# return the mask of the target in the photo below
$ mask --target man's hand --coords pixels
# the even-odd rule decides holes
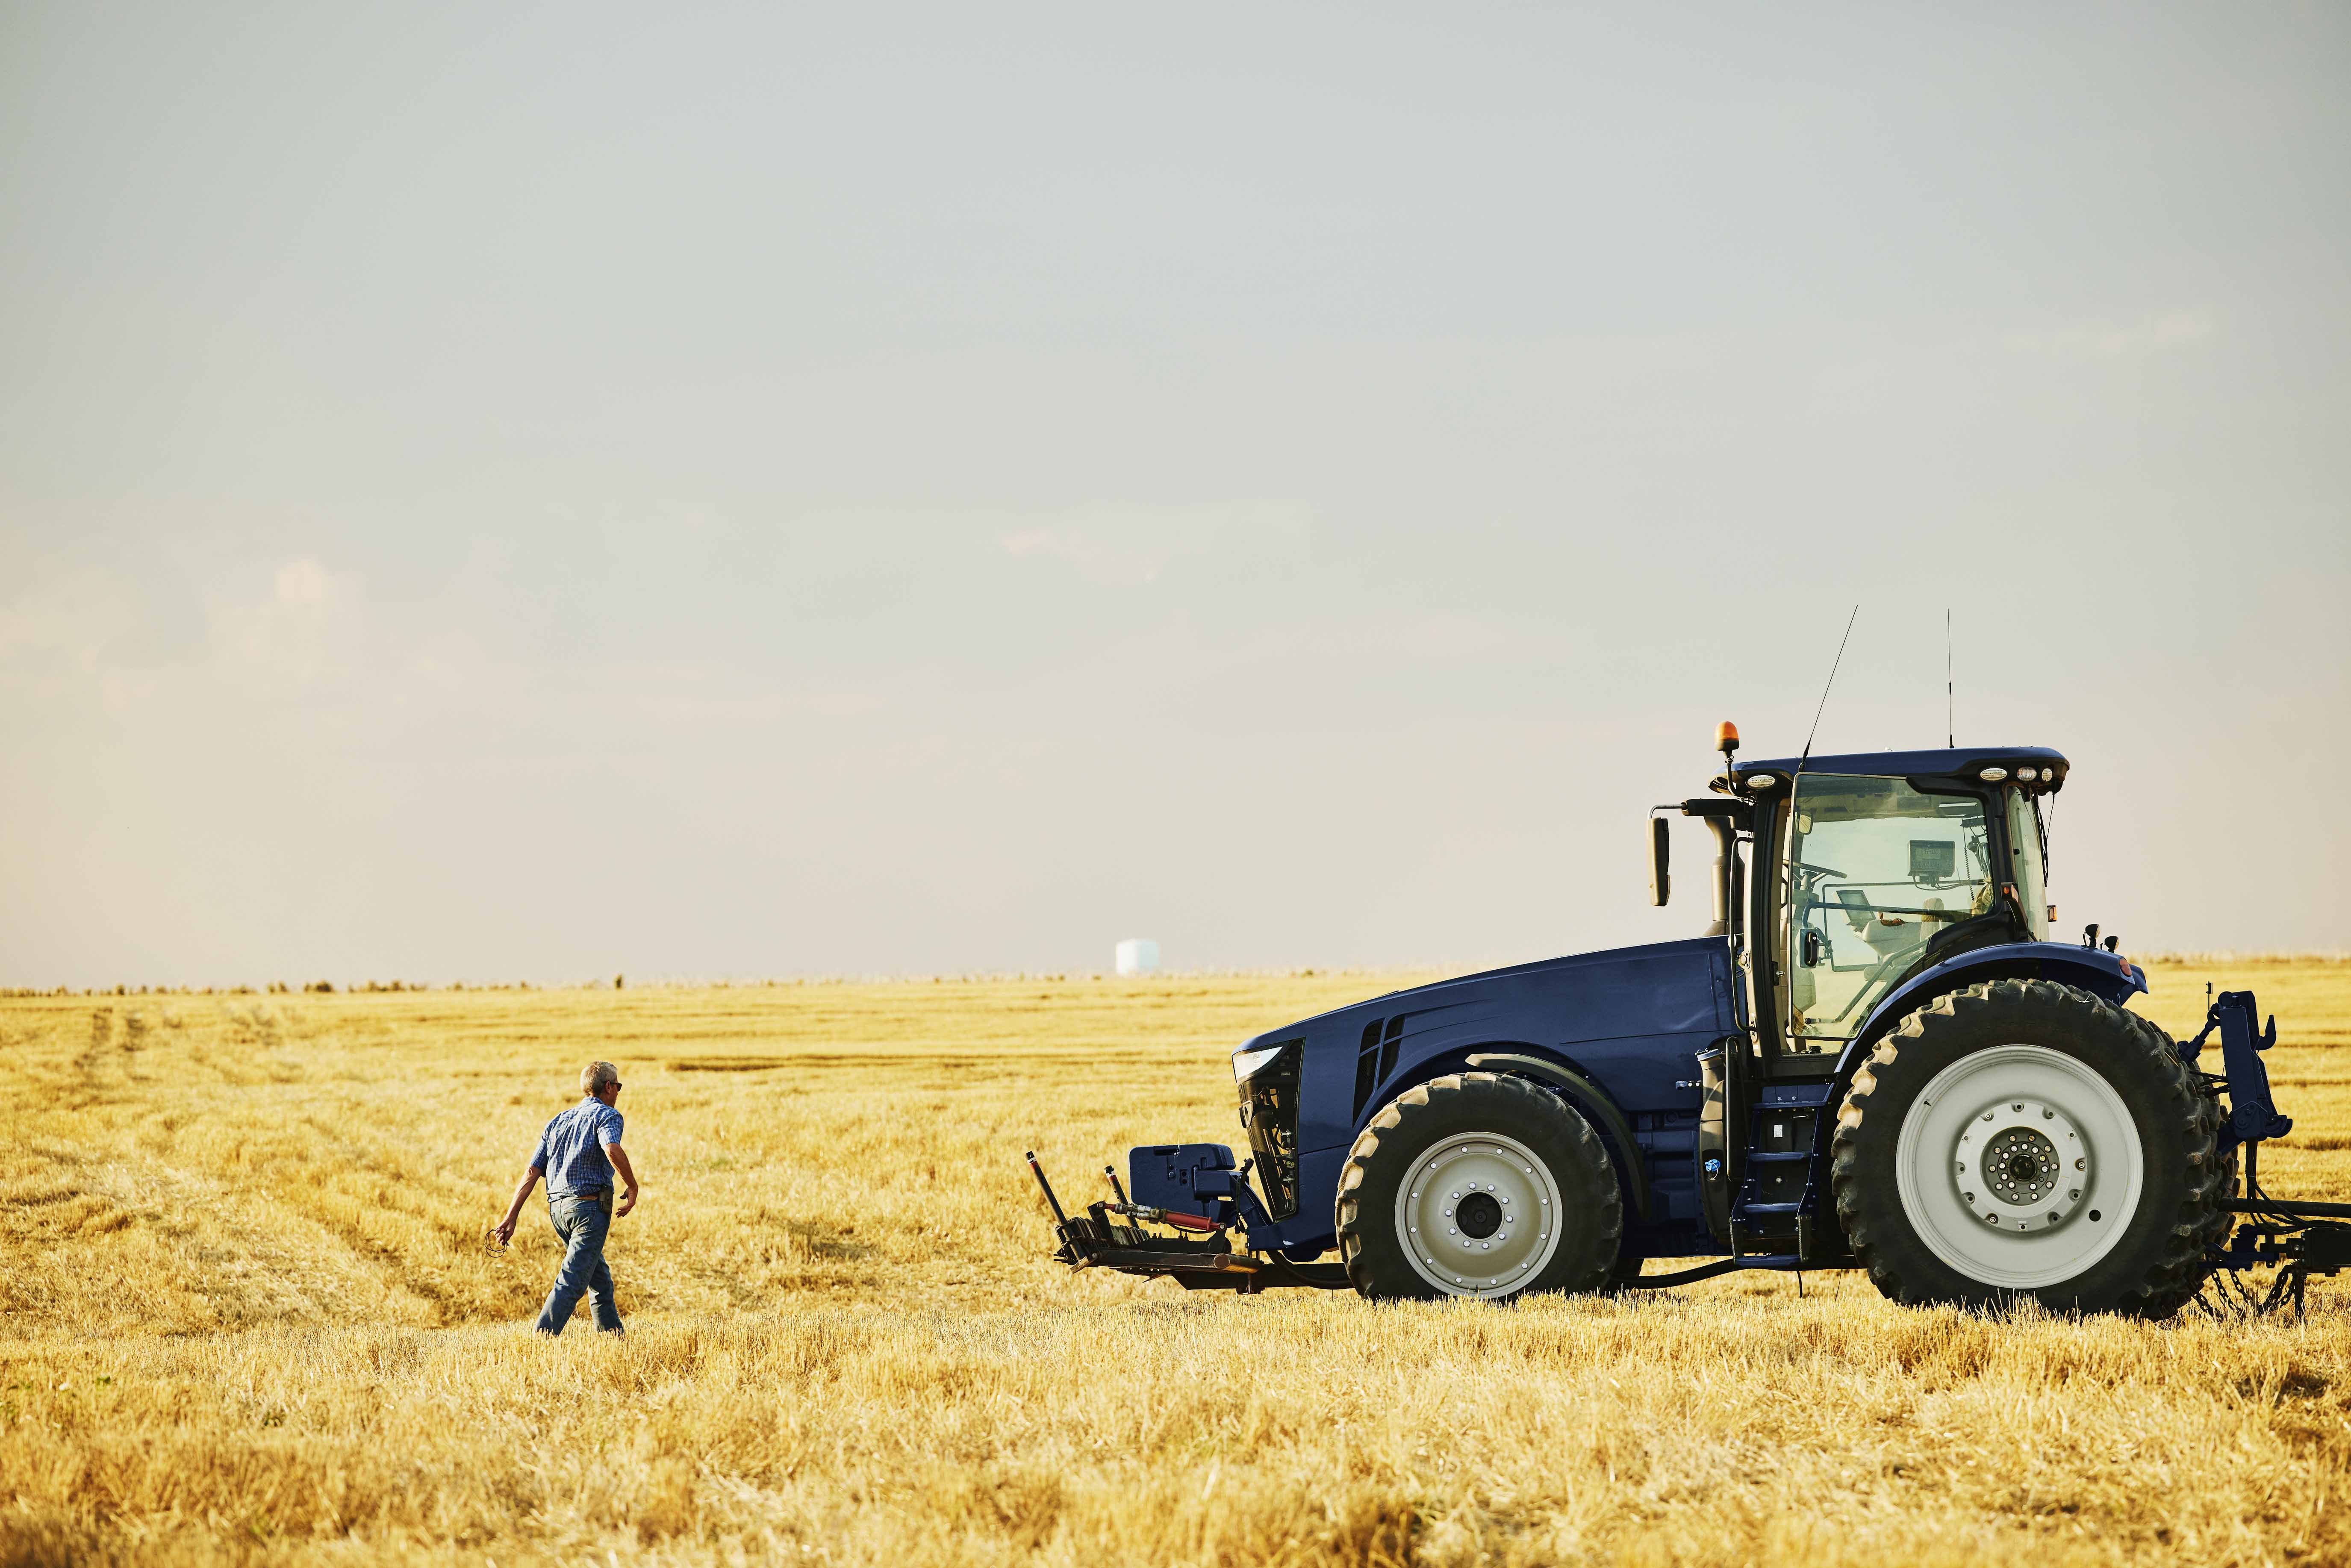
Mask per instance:
[[[528,1166],[514,1193],[507,1210],[502,1219],[491,1228],[488,1235],[502,1247],[510,1241],[522,1208],[529,1195],[539,1180],[542,1173],[537,1166]]]
[[[622,1145],[616,1142],[603,1145],[605,1153],[625,1183],[624,1190],[615,1209],[615,1218],[624,1217],[632,1211],[637,1202],[639,1185],[629,1158]]]

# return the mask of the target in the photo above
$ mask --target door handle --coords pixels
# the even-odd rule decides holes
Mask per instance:
[[[1817,966],[1821,960],[1823,945],[1821,933],[1816,929],[1808,927],[1803,931],[1801,943],[1801,954],[1803,966],[1809,967]]]

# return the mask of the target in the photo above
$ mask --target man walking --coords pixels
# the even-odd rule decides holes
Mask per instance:
[[[622,1144],[623,1118],[614,1106],[622,1085],[613,1064],[598,1060],[581,1070],[582,1102],[554,1117],[546,1126],[506,1214],[491,1233],[501,1245],[510,1240],[524,1203],[541,1176],[547,1178],[550,1219],[567,1251],[536,1326],[537,1333],[560,1334],[584,1290],[589,1295],[596,1328],[601,1332],[622,1333],[612,1279],[601,1254],[611,1219],[631,1213],[638,1197],[638,1181]],[[626,1187],[615,1207],[611,1181],[616,1168]]]

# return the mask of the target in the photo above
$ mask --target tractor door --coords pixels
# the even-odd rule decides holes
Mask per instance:
[[[1997,909],[1991,836],[1985,804],[1975,793],[1924,793],[1901,778],[1800,774],[1780,833],[1780,899],[1771,936],[1781,985],[1775,1009],[1786,1054],[1834,1056],[1866,1019],[1875,1001],[1921,964],[1973,943],[1990,922],[2006,929],[2008,916]]]

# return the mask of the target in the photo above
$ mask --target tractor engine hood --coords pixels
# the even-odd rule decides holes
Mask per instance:
[[[1698,937],[1541,960],[1396,991],[1259,1034],[1236,1051],[1236,1065],[1275,1060],[1266,1053],[1294,1046],[1299,1057],[1297,1147],[1301,1151],[1343,1149],[1387,1096],[1383,1090],[1484,1050],[1531,1048],[1562,1057],[1607,1082],[1626,1110],[1685,1109],[1696,1103],[1696,1092],[1676,1087],[1689,1077],[1687,1054],[1659,1048],[1665,1041],[1684,1040],[1693,1053],[1737,1029],[1728,945],[1720,938]]]

